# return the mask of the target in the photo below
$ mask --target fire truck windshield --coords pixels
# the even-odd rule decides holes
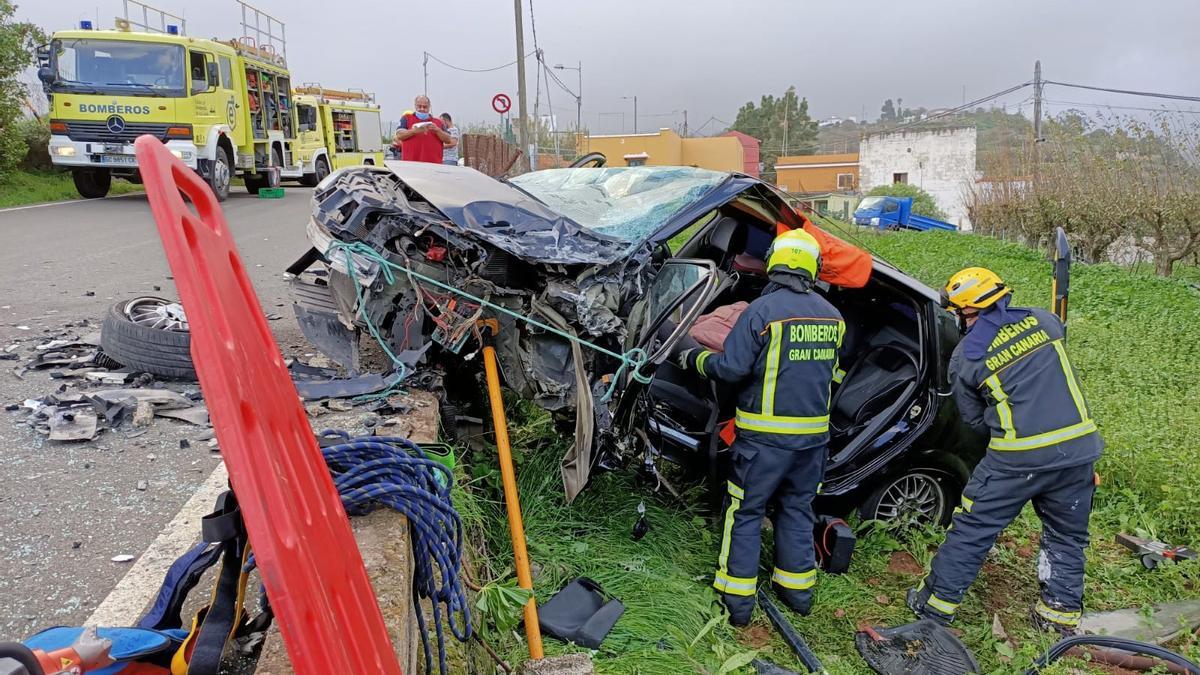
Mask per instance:
[[[60,92],[117,95],[185,96],[184,50],[182,46],[141,41],[80,38],[54,40],[52,47],[53,61],[56,77],[51,86],[52,91]]]

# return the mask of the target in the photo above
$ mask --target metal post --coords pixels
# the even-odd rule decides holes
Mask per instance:
[[[429,52],[423,52],[423,93],[428,96],[428,68]]]
[[[634,104],[634,134],[638,134],[638,102],[636,94],[633,98]]]
[[[480,333],[484,335],[483,358],[490,405],[495,427],[495,438],[498,454],[510,532],[514,553],[514,560],[519,587],[532,591],[532,579],[517,488],[506,419],[498,372],[496,353],[491,341],[498,324],[492,320],[482,324]],[[535,598],[531,597],[524,608],[525,627],[531,659],[542,659],[544,654]]]
[[[582,129],[581,122],[582,98],[582,64],[579,60],[577,69],[578,79],[578,86],[576,100],[577,98],[577,127],[576,131],[578,132]]]
[[[527,114],[525,61],[523,33],[523,13],[521,0],[514,0],[518,80],[518,105],[519,119],[517,133],[518,144],[524,153],[530,152],[526,145],[529,141],[528,136],[528,119]]]

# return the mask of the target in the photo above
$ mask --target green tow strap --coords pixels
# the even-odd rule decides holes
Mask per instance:
[[[512,310],[391,261],[378,251],[361,242],[333,241],[324,255],[331,260],[336,254],[341,253],[348,273],[354,285],[356,298],[356,314],[366,325],[368,330],[395,365],[399,368],[403,379],[405,366],[394,354],[383,339],[370,317],[365,313],[363,303],[363,289],[357,277],[353,256],[357,255],[377,264],[389,285],[395,283],[394,270],[402,271],[407,275],[502,313],[619,361],[620,365],[601,401],[606,403],[610,400],[623,374],[627,371],[634,380],[647,385],[652,378],[640,372],[649,360],[644,350],[636,347],[621,354]]]

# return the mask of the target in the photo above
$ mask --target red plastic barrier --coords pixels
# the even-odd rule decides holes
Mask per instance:
[[[192,357],[262,578],[296,674],[397,674],[401,672],[347,518],[294,387],[214,195],[200,177],[151,136],[141,136],[134,145],[146,192],[190,326]],[[197,209],[194,214],[180,196],[181,190]]]

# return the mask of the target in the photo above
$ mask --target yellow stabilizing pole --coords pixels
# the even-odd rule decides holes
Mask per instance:
[[[495,429],[495,438],[497,447],[518,582],[521,588],[532,591],[532,579],[509,439],[506,417],[501,393],[496,355],[493,347],[488,340],[483,347],[483,358],[488,391]],[[531,659],[542,659],[544,654],[535,598],[531,597],[524,609],[524,622]]]

